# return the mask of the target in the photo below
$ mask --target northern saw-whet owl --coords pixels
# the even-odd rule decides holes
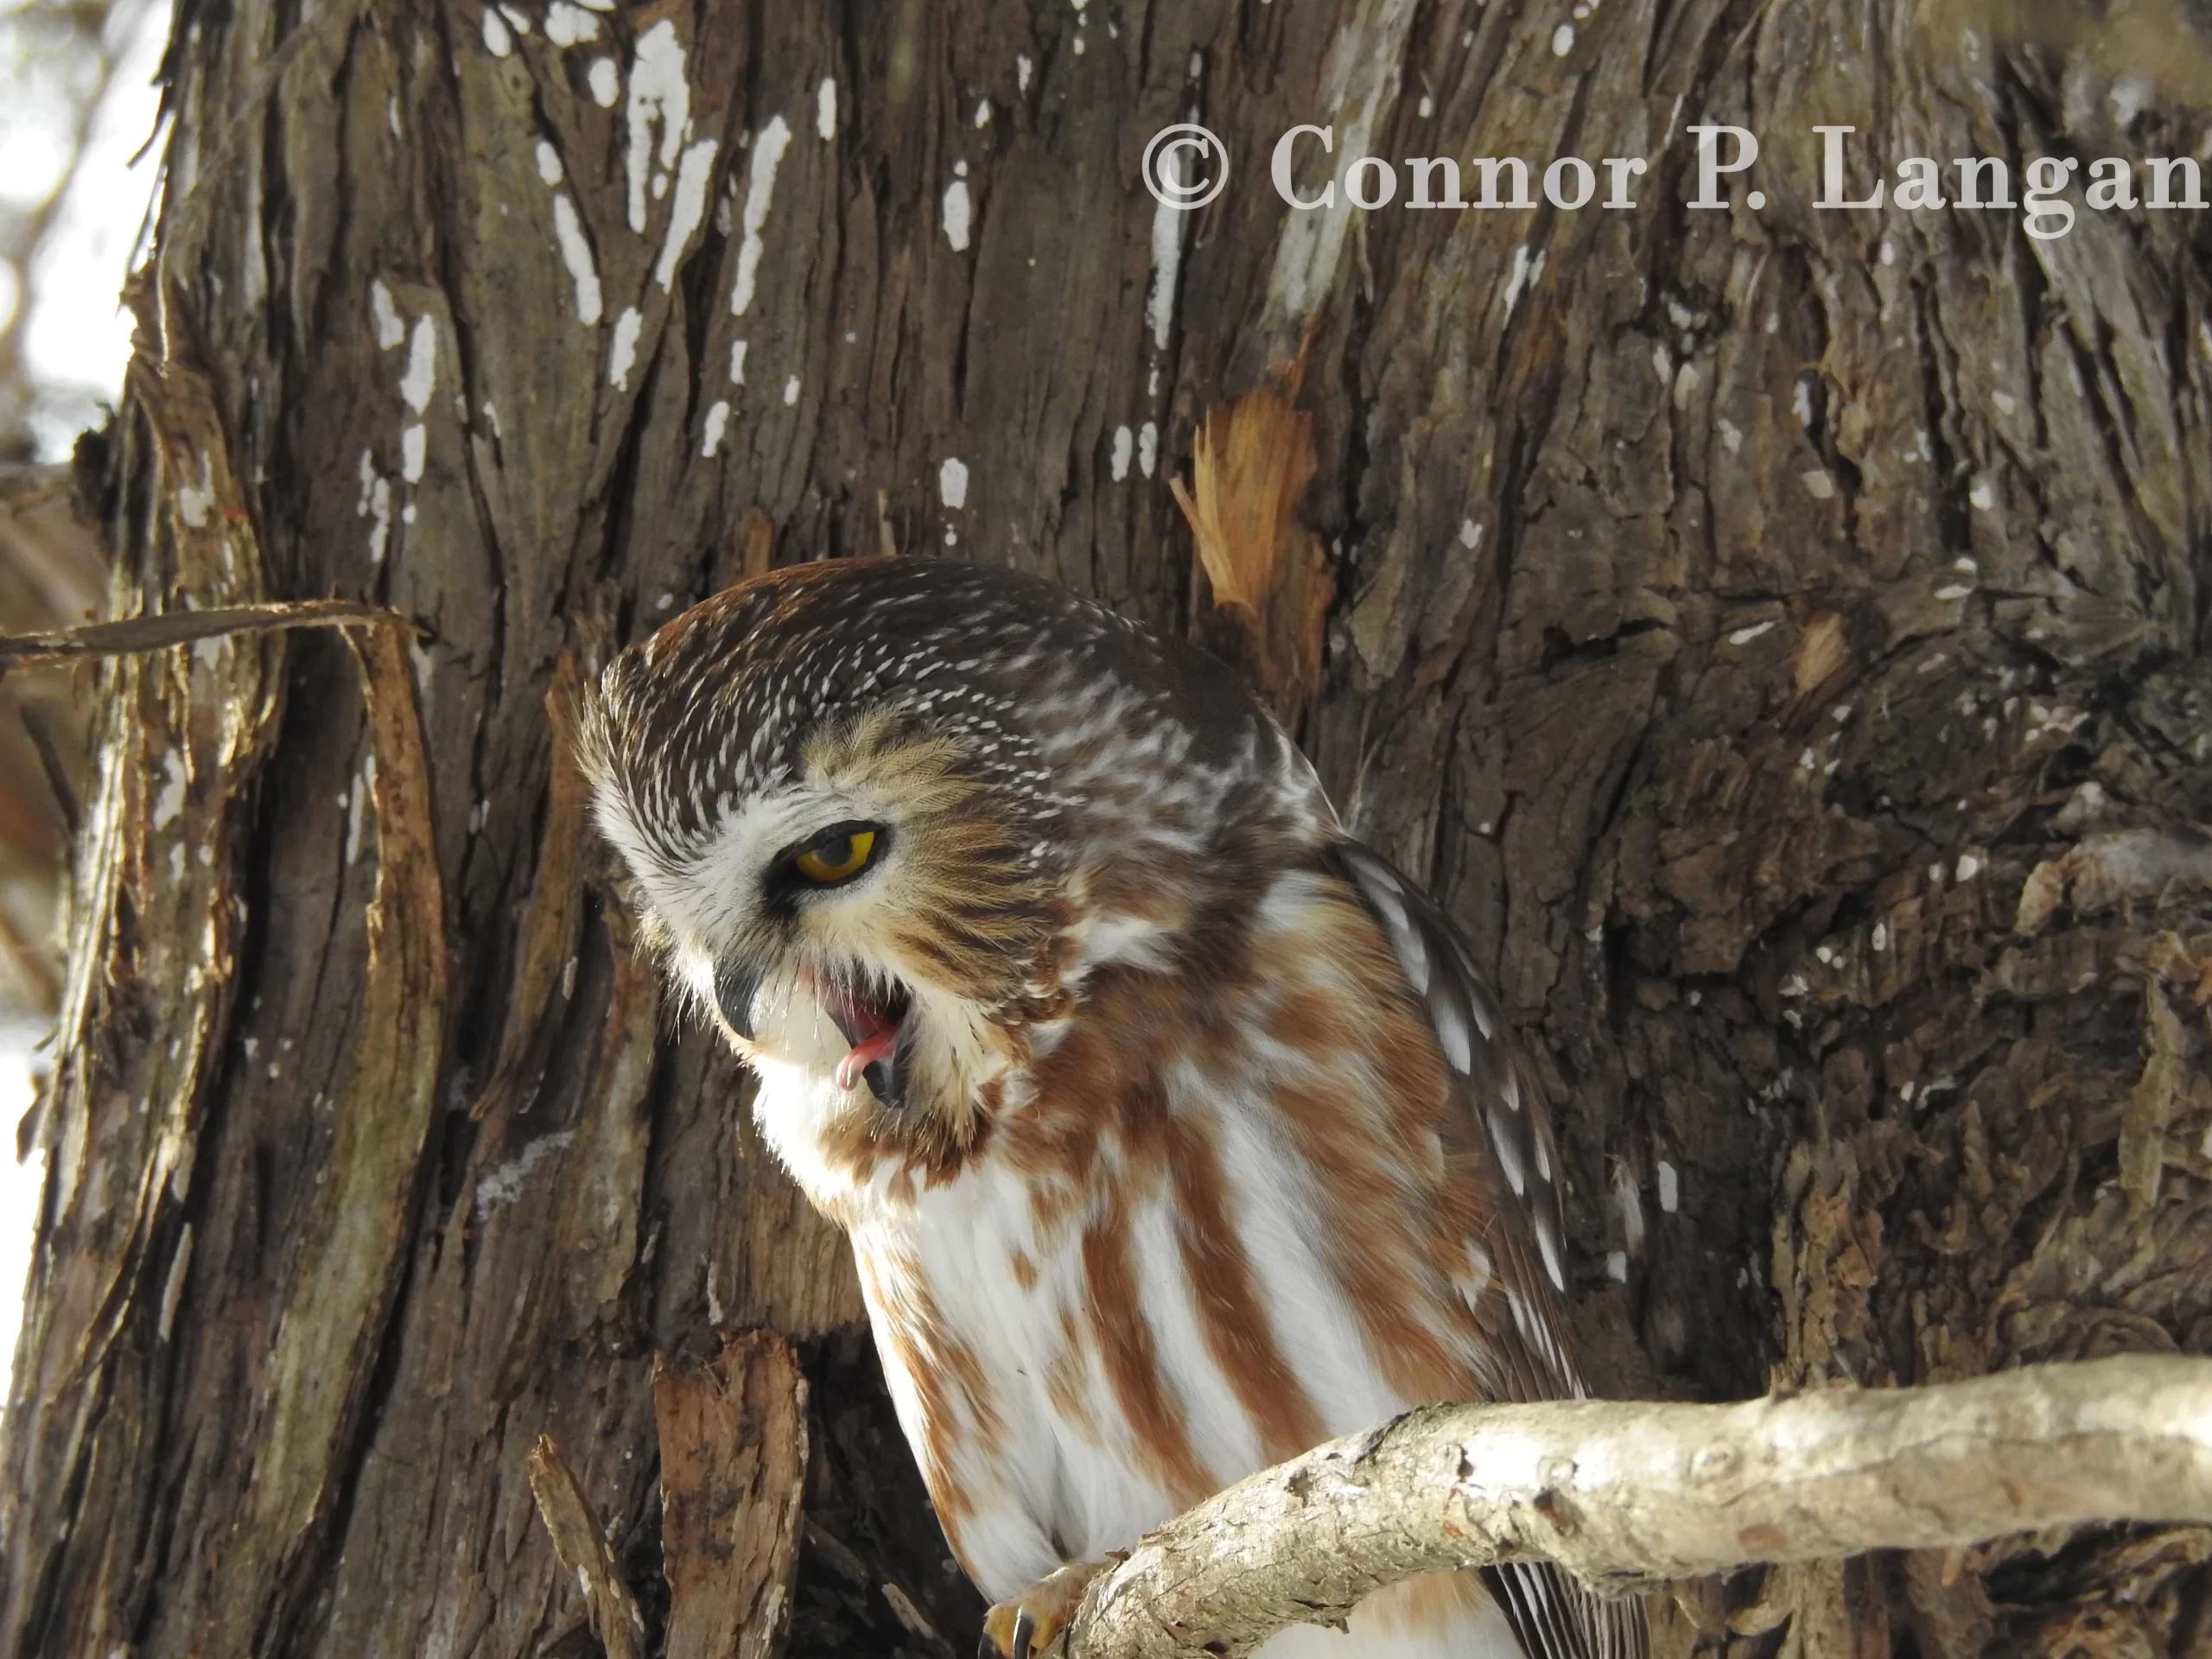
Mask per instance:
[[[890,1391],[947,1537],[993,1607],[984,1643],[1019,1659],[1055,1637],[1100,1559],[1246,1473],[1436,1400],[1531,1400],[1584,1393],[1567,1336],[1558,1154],[1541,1101],[1464,943],[1440,908],[1344,830],[1295,744],[1227,667],[1046,582],[996,569],[899,557],[823,562],[771,572],[707,600],[614,658],[587,709],[579,742],[601,828],[629,865],[677,979],[714,1012],[757,1077],[760,1129],[815,1205],[848,1232]],[[1640,1608],[1598,1599],[1549,1564],[1417,1579],[1363,1601],[1345,1632],[1296,1626],[1264,1644],[1265,1656],[1637,1659],[1647,1648]]]

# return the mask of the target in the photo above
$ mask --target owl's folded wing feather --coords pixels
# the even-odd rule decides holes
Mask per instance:
[[[1482,1337],[1489,1391],[1501,1401],[1578,1397],[1587,1392],[1569,1351],[1562,1300],[1567,1287],[1560,1158],[1545,1106],[1469,949],[1445,912],[1383,857],[1347,839],[1332,848],[1328,861],[1379,925],[1411,992],[1425,1009],[1459,1097],[1481,1128],[1494,1191],[1486,1237],[1473,1242],[1496,1266],[1491,1284],[1469,1307]],[[1484,1569],[1484,1577],[1532,1659],[1642,1659],[1648,1650],[1647,1628],[1639,1603],[1601,1600],[1555,1565],[1537,1561]]]

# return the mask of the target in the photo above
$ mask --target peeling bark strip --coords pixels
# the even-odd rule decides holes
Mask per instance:
[[[298,1261],[276,1321],[254,1480],[237,1527],[241,1537],[280,1543],[281,1548],[241,1549],[242,1567],[216,1584],[204,1622],[208,1652],[249,1654],[272,1614],[308,1597],[315,1543],[335,1503],[398,1285],[398,1242],[410,1227],[417,1170],[434,1115],[448,995],[445,918],[423,736],[406,652],[394,630],[377,628],[346,635],[359,666],[374,764],[367,785],[375,828],[376,878],[366,919],[368,950],[353,1052],[331,1096],[334,1137],[326,1178],[304,1224]]]
[[[1621,1592],[1760,1562],[1834,1560],[1872,1550],[1961,1547],[2005,1534],[2114,1520],[2212,1522],[2212,1360],[2141,1356],[2030,1369],[1914,1390],[1833,1390],[1722,1406],[1588,1401],[1426,1408],[1249,1478],[1152,1535],[1090,1589],[1071,1633],[1073,1659],[1165,1659],[1182,1654],[1243,1654],[1287,1624],[1329,1619],[1382,1585],[1453,1567],[1542,1556]]]
[[[1194,440],[1192,486],[1173,478],[1170,486],[1191,530],[1213,601],[1206,628],[1207,643],[1256,683],[1278,717],[1294,732],[1321,682],[1326,616],[1336,590],[1320,541],[1298,522],[1300,503],[1316,473],[1313,416],[1296,407],[1302,363],[1284,380],[1269,380],[1207,416]]]
[[[773,1331],[729,1335],[717,1357],[692,1370],[660,1359],[654,1367],[653,1387],[660,1455],[664,1571],[671,1595],[664,1659],[765,1659],[779,1651],[791,1616],[791,1593],[798,1556],[808,1450],[807,1387],[790,1345]]]
[[[646,1627],[636,1602],[617,1568],[604,1535],[582,1491],[550,1434],[540,1435],[527,1461],[530,1491],[562,1565],[574,1576],[587,1605],[591,1627],[609,1659],[639,1659]]]

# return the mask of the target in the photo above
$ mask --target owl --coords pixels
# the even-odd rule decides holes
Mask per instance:
[[[1021,1659],[1055,1641],[1102,1560],[1249,1472],[1427,1402],[1538,1400],[1585,1392],[1567,1336],[1558,1154],[1542,1105],[1465,944],[1440,908],[1342,825],[1306,760],[1251,692],[1222,664],[1048,582],[998,569],[894,556],[824,562],[772,572],[702,601],[608,664],[578,731],[599,825],[627,864],[673,978],[756,1073],[759,1129],[811,1201],[848,1234],[891,1395],[950,1544],[992,1606],[982,1651]],[[1647,1637],[1635,1604],[1600,1601],[1549,1564],[1517,1564],[1416,1580],[1368,1598],[1340,1630],[1301,1625],[1268,1641],[1265,1657],[1640,1659]]]

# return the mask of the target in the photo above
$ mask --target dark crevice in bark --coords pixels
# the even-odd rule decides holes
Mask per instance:
[[[1932,282],[1918,277],[1914,283],[1920,302],[1915,308],[1916,343],[1919,349],[1919,378],[1924,392],[1924,429],[1932,471],[1937,481],[1936,498],[1941,544],[1948,548],[1970,548],[1967,466],[1949,435],[1949,420],[1955,404],[1955,358],[1943,334],[1940,298]]]

